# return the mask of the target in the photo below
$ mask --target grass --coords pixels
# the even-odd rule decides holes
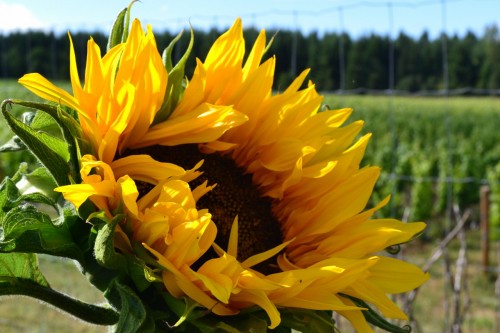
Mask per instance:
[[[390,118],[380,113],[389,110],[394,110],[396,115],[406,120],[406,126],[412,126],[426,119],[439,119],[444,122],[447,111],[454,115],[461,115],[466,122],[472,122],[483,116],[493,127],[495,123],[493,115],[500,116],[500,104],[498,98],[430,98],[370,96],[328,96],[326,102],[336,108],[350,106],[355,108],[353,119],[361,118],[366,120],[366,131],[374,131],[374,137],[386,135],[390,124]],[[88,325],[36,301],[28,298],[14,297],[2,297],[0,301],[0,333],[23,332],[107,332],[106,328]],[[470,308],[462,330],[478,333],[492,332],[495,326],[495,309],[500,305],[494,295],[494,285],[493,276],[483,274],[481,264],[480,239],[479,232],[473,228],[467,232],[469,266],[467,268],[468,277],[467,281],[471,300]],[[442,332],[445,325],[444,319],[446,314],[444,308],[446,296],[450,296],[450,284],[444,280],[443,261],[441,260],[430,269],[431,280],[420,289],[415,307],[415,318],[419,321],[420,332]],[[70,262],[41,255],[40,260],[41,269],[54,288],[90,303],[101,303],[103,299],[99,292],[93,288]],[[423,266],[439,240],[432,240],[425,242],[415,242],[404,247],[404,256],[407,261]],[[12,97],[23,99],[37,100],[31,94],[12,81],[0,81],[0,100]],[[15,156],[10,153],[0,158],[5,170],[7,165],[12,168],[22,159],[22,155]],[[0,144],[9,136],[4,120],[0,118]],[[458,251],[458,243],[454,240],[450,245],[450,260],[454,264]],[[418,140],[429,140],[428,145],[433,147],[434,143],[429,137],[435,134],[423,132]],[[374,141],[374,151],[382,149],[387,143]],[[378,164],[377,157],[373,152],[368,152],[368,157],[376,159],[370,164]],[[422,113],[417,119],[407,116]],[[346,333],[350,331],[345,324],[341,324]],[[430,125],[440,126],[443,124],[432,121]],[[425,114],[436,118],[423,118]]]
[[[498,301],[495,296],[494,283],[495,275],[484,273],[481,261],[480,235],[478,230],[470,230],[466,233],[468,249],[467,255],[468,261],[463,289],[460,300],[462,311],[469,296],[471,305],[465,314],[465,320],[462,326],[462,332],[472,332],[481,333],[492,332],[495,322],[495,311]],[[424,332],[444,332],[446,315],[445,306],[446,299],[449,303],[450,312],[453,306],[451,284],[445,277],[444,259],[441,259],[432,266],[430,270],[431,279],[420,289],[416,302],[415,317]],[[406,260],[421,266],[430,256],[435,243],[420,243],[409,247],[406,254]],[[458,252],[458,241],[454,240],[449,245],[448,252],[451,264],[451,274],[454,275],[456,268],[455,264]]]

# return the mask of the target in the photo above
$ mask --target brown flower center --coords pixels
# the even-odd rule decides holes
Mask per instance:
[[[251,174],[245,174],[243,169],[239,168],[231,158],[216,153],[212,154],[200,153],[196,144],[190,144],[171,147],[161,146],[153,146],[127,152],[127,155],[148,154],[158,161],[173,163],[187,169],[191,169],[201,160],[205,160],[200,170],[204,173],[189,184],[193,189],[207,180],[209,185],[217,184],[214,189],[203,196],[197,203],[197,209],[207,208],[212,215],[212,218],[218,229],[216,243],[224,249],[227,248],[231,227],[236,216],[238,217],[238,258],[240,262],[254,255],[268,250],[281,244],[283,240],[279,222],[272,213],[272,199],[262,196],[257,187],[253,184]],[[267,274],[278,271],[274,257],[254,267],[258,271]],[[140,195],[144,195],[151,187],[146,184],[139,184]],[[203,262],[212,257],[217,257],[213,250],[202,259]]]

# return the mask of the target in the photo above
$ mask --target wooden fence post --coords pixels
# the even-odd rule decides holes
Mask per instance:
[[[480,189],[480,217],[481,239],[481,246],[482,260],[483,272],[488,275],[489,265],[489,246],[490,248],[489,239],[489,214],[490,192],[490,187],[487,185],[482,185]]]

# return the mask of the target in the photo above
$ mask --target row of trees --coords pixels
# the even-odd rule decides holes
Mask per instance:
[[[394,41],[388,37],[373,34],[354,39],[347,34],[327,33],[321,36],[316,33],[305,35],[291,31],[278,31],[268,53],[277,56],[276,81],[276,88],[285,87],[297,73],[306,68],[313,68],[310,78],[317,84],[318,89],[323,91],[361,88],[383,90],[390,88],[412,92],[426,90],[456,89],[465,87],[479,89],[500,89],[500,35],[498,27],[493,25],[487,28],[482,36],[476,36],[472,31],[463,36],[444,36],[432,40],[425,31],[419,38],[413,38],[401,32]],[[67,35],[31,31],[31,32],[0,35],[0,78],[18,78],[27,72],[39,72],[51,79],[68,79],[69,43]],[[203,59],[209,48],[220,32],[215,30],[209,31],[196,31],[194,54]],[[77,33],[72,35],[76,50],[78,63],[83,71],[86,48],[89,33]],[[168,32],[156,33],[158,45],[161,51],[175,36]],[[176,48],[175,54],[178,58],[188,42],[188,34],[186,32]],[[94,39],[105,50],[107,36],[99,32],[91,34]],[[249,29],[245,31],[246,40],[252,42],[259,32],[253,29]],[[195,63],[192,58],[187,67],[187,73],[192,73]],[[268,37],[275,35],[276,31],[268,31]]]

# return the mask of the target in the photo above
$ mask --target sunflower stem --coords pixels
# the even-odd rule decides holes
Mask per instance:
[[[20,283],[12,284],[4,284],[0,285],[0,295],[20,295],[32,297],[52,305],[60,309],[77,318],[92,324],[99,325],[113,325],[118,321],[119,315],[114,311],[112,309],[85,303],[79,300],[70,297],[48,287],[45,287],[34,283],[28,280],[25,280]]]

